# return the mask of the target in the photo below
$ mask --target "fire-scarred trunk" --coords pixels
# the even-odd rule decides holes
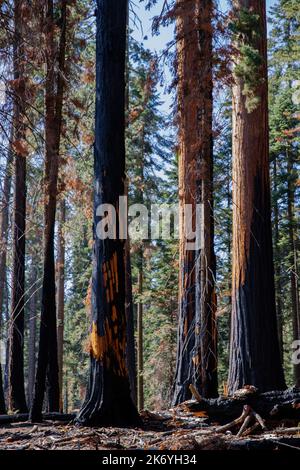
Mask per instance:
[[[25,266],[25,235],[26,213],[26,130],[24,122],[26,85],[24,65],[24,27],[22,14],[23,0],[15,0],[14,9],[14,20],[15,24],[13,52],[14,78],[16,85],[16,92],[14,100],[13,123],[14,129],[13,136],[15,155],[14,196],[13,221],[13,254],[11,308],[9,335],[9,408],[14,411],[27,412],[24,381],[24,310]]]
[[[97,211],[102,204],[110,204],[119,213],[119,197],[125,195],[125,63],[127,8],[127,0],[97,0],[96,100],[95,149],[94,238],[93,270],[92,289],[92,321],[90,339],[90,377],[86,400],[77,418],[78,423],[86,425],[131,425],[139,422],[139,416],[131,398],[126,360],[125,268],[125,241],[119,235],[120,225],[116,223],[116,238],[102,238],[97,235],[97,224],[101,221]]]
[[[65,66],[66,40],[67,6],[66,0],[61,0],[60,9],[60,30],[59,49],[57,55],[55,48],[55,38],[56,24],[54,14],[54,5],[53,0],[46,0],[45,28],[47,40],[46,55],[45,111],[45,174],[44,181],[45,193],[44,224],[43,281],[42,290],[40,336],[35,387],[31,413],[31,420],[41,420],[42,410],[47,376],[48,405],[50,411],[59,411],[59,390],[57,344],[57,339],[55,272],[54,244],[58,173],[63,99],[65,80],[64,76]]]
[[[267,42],[266,37],[266,20],[265,1],[257,0],[238,0],[233,3],[238,16],[246,10],[257,18],[258,35],[251,28],[243,34],[245,43],[260,55],[260,60],[251,73],[258,77],[254,93],[259,100],[253,109],[247,109],[245,79],[240,74],[235,76],[235,83],[233,89],[233,257],[231,345],[229,379],[229,393],[247,384],[255,385],[261,392],[270,390],[283,389],[285,385],[281,362],[277,330],[275,299],[271,223],[269,165],[268,132]]]
[[[179,298],[178,339],[176,369],[173,399],[174,405],[190,398],[189,384],[194,384],[207,396],[215,396],[217,392],[216,359],[216,332],[215,319],[216,303],[214,290],[215,262],[213,243],[214,230],[212,193],[213,187],[212,130],[212,4],[209,0],[202,2],[196,0],[177,0],[177,13],[178,110],[179,114],[179,189],[180,211]],[[195,230],[199,245],[196,249],[189,249],[188,244],[193,240],[187,240],[188,235]],[[183,209],[189,205],[193,208],[191,219]],[[196,202],[201,207],[196,228]]]

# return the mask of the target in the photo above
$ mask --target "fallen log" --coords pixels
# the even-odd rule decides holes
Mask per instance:
[[[25,422],[29,420],[29,413],[21,414],[15,413],[17,414],[0,415],[0,426],[15,423],[21,422]],[[54,412],[50,413],[44,413],[43,416],[43,420],[55,421],[62,422],[70,422],[74,420],[76,416],[75,414],[69,414],[57,413]]]
[[[214,420],[221,423],[235,420],[241,416],[244,406],[248,405],[260,416],[265,419],[271,420],[290,419],[300,419],[300,389],[293,388],[283,391],[275,391],[258,394],[258,392],[238,398],[234,397],[220,397],[216,399],[205,399],[199,396],[197,400],[189,400],[178,406],[182,411],[196,412],[206,412],[210,420]]]

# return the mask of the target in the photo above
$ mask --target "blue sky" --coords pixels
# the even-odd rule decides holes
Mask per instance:
[[[140,2],[140,0],[133,0],[132,8],[133,8],[140,21],[136,25],[132,25],[135,39],[142,42],[146,48],[147,48],[158,53],[164,49],[168,42],[172,40],[174,36],[174,26],[166,28],[161,28],[159,36],[152,36],[151,30],[152,18],[160,13],[164,0],[158,0],[157,5],[152,8],[150,12],[145,10],[145,2]],[[167,83],[160,87],[161,97],[164,102],[161,111],[168,112],[172,98],[165,93],[165,86],[169,84]],[[228,0],[219,0],[219,5],[222,10],[227,10]],[[272,6],[277,3],[277,0],[266,0],[267,10]],[[168,70],[165,70],[165,74],[167,81],[170,77]],[[134,16],[131,12],[131,19],[132,21]],[[140,22],[143,26],[141,31]],[[143,38],[147,37],[147,39]]]

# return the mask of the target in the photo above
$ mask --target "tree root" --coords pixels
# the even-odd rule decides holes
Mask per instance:
[[[236,436],[239,437],[250,434],[250,429],[253,431],[260,427],[264,431],[267,429],[264,421],[260,415],[256,412],[248,405],[244,405],[242,413],[240,417],[230,422],[225,425],[218,427],[216,430],[217,433],[223,433],[231,429],[240,424],[242,424]],[[254,419],[255,421],[254,425],[249,429],[248,429],[250,422]]]

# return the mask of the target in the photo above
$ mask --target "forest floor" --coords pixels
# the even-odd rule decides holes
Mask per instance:
[[[217,423],[208,422],[208,419],[203,412],[189,413],[174,409],[166,412],[142,412],[143,428],[90,428],[74,426],[71,422],[67,423],[48,421],[34,425],[28,422],[22,422],[0,425],[0,450],[148,450],[162,451],[167,450],[294,450],[300,450],[300,427],[297,428],[298,423],[288,422],[265,423],[267,428],[263,431],[256,430],[257,434],[238,437],[236,436],[239,426],[233,427],[225,432],[221,433]]]

